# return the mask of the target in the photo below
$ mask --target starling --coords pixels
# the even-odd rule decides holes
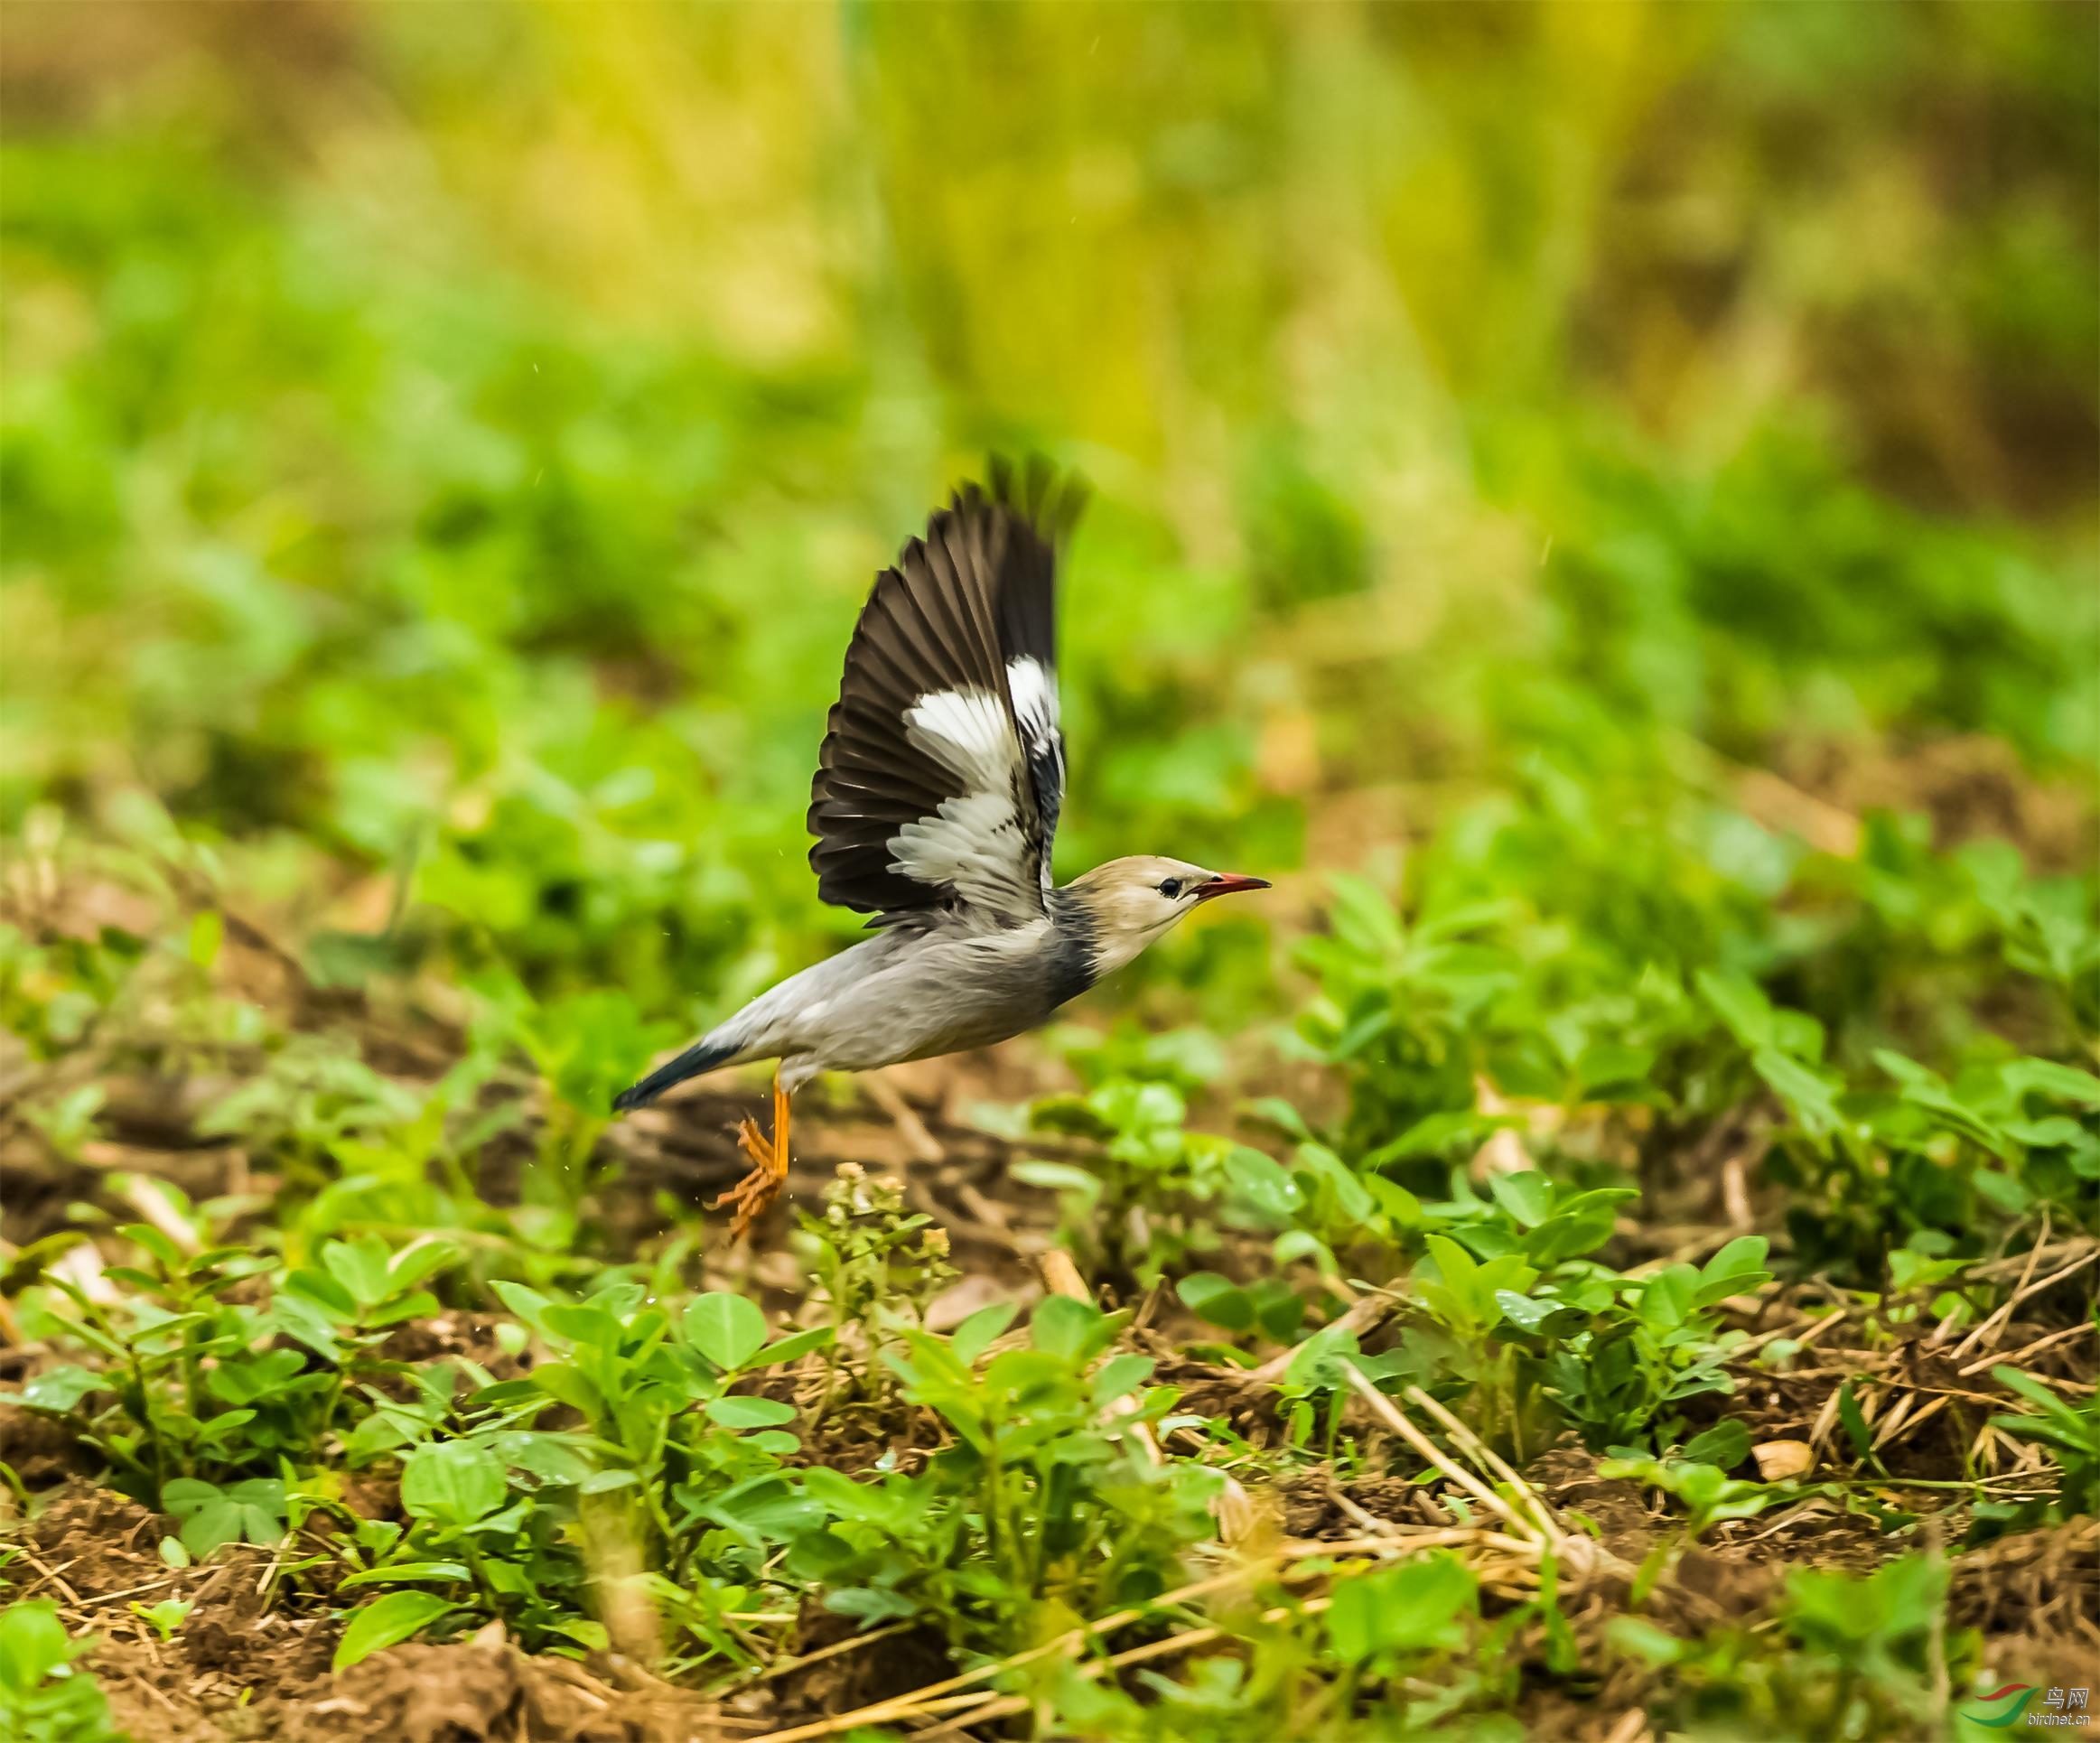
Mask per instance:
[[[1059,557],[1084,492],[1039,461],[1019,470],[994,461],[986,488],[966,484],[877,579],[847,650],[838,701],[830,713],[807,817],[820,899],[868,915],[874,936],[779,983],[616,1098],[618,1112],[646,1105],[675,1085],[707,1070],[760,1059],[777,1059],[770,1138],[747,1117],[739,1137],[752,1170],[714,1206],[733,1207],[733,1235],[742,1235],[778,1194],[788,1174],[791,1095],[822,1071],[864,1070],[992,1044],[1027,1030],[1143,951],[1200,903],[1268,884],[1156,855],[1114,859],[1059,888],[1052,882],[1051,847],[1066,784],[1056,666],[1056,585]]]

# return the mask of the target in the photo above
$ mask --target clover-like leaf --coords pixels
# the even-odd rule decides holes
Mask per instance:
[[[765,1346],[768,1331],[764,1313],[745,1296],[715,1291],[697,1297],[685,1310],[683,1327],[686,1339],[713,1366],[724,1373],[733,1373],[743,1366]]]

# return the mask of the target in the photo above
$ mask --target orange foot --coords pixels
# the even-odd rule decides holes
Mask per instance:
[[[732,1240],[742,1239],[779,1195],[789,1172],[789,1099],[776,1080],[774,1087],[774,1134],[770,1141],[761,1134],[754,1120],[747,1117],[740,1123],[739,1146],[753,1164],[750,1172],[709,1205],[712,1209],[733,1207]]]

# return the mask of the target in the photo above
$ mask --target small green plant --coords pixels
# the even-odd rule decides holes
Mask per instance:
[[[1032,1105],[1030,1121],[1037,1130],[1067,1134],[1094,1147],[1088,1164],[1030,1158],[1012,1164],[1014,1178],[1059,1195],[1059,1238],[1087,1274],[1132,1282],[1147,1288],[1219,1246],[1221,1226],[1267,1232],[1285,1226],[1293,1198],[1273,1160],[1225,1136],[1189,1132],[1183,1093],[1171,1082],[1116,1076],[1079,1095],[1046,1097]]]
[[[139,1501],[183,1517],[185,1539],[195,1554],[229,1541],[271,1542],[283,1528],[283,1485],[275,1472],[282,1460],[316,1461],[329,1436],[364,1412],[345,1389],[405,1371],[378,1350],[393,1326],[436,1310],[436,1300],[419,1284],[458,1259],[456,1248],[424,1238],[396,1253],[376,1236],[323,1243],[320,1267],[285,1271],[266,1256],[233,1244],[185,1253],[164,1230],[134,1224],[117,1232],[136,1248],[145,1264],[108,1266],[103,1279],[126,1292],[101,1300],[44,1263],[42,1299],[30,1304],[29,1319],[57,1342],[79,1346],[100,1366],[60,1365],[34,1376],[14,1401],[64,1421],[108,1461],[115,1479]],[[258,1522],[274,1504],[278,1526],[266,1534]],[[276,1503],[261,1498],[275,1485]]]
[[[1336,1701],[1345,1712],[1353,1710],[1361,1688],[1403,1682],[1426,1661],[1451,1655],[1463,1646],[1479,1616],[1479,1589],[1477,1578],[1453,1556],[1433,1552],[1339,1583],[1326,1617],[1328,1644],[1343,1670]]]
[[[1679,1406],[1698,1395],[1731,1393],[1735,1383],[1726,1366],[1741,1336],[1722,1330],[1716,1309],[1730,1297],[1750,1295],[1770,1281],[1763,1237],[1743,1235],[1727,1244],[1701,1267],[1678,1263],[1635,1283],[1596,1270],[1562,1294],[1535,1300],[1522,1310],[1540,1335],[1558,1344],[1545,1365],[1545,1387],[1593,1451],[1645,1443],[1665,1447],[1680,1435],[1685,1422]]]
[[[1609,1625],[1608,1636],[1618,1651],[1666,1674],[1650,1702],[1657,1729],[1723,1735],[1773,1735],[1872,1738],[1937,1734],[1949,1688],[1958,1686],[1974,1653],[1971,1637],[1942,1630],[1941,1617],[1947,1580],[1946,1564],[1936,1556],[1914,1552],[1864,1576],[1797,1567],[1788,1573],[1778,1634],[1723,1629],[1703,1640],[1683,1640],[1641,1617],[1622,1615]]]
[[[345,1638],[346,1649],[374,1650],[431,1626],[497,1617],[526,1641],[586,1651],[607,1644],[605,1625],[576,1614],[586,1581],[610,1579],[692,1633],[704,1649],[748,1664],[749,1650],[722,1619],[745,1603],[782,1543],[818,1516],[796,1493],[781,1461],[798,1449],[792,1404],[732,1385],[830,1342],[828,1326],[770,1342],[762,1312],[741,1295],[703,1294],[676,1315],[645,1299],[643,1286],[611,1278],[588,1300],[565,1303],[511,1282],[496,1287],[546,1351],[527,1379],[491,1383],[481,1375],[461,1397],[447,1384],[426,1384],[420,1403],[375,1405],[389,1431],[369,1444],[402,1444],[402,1496],[408,1530],[372,1521],[355,1524],[342,1589],[413,1587],[381,1599],[387,1608]],[[581,1415],[581,1431],[543,1431],[532,1424],[557,1403]]]
[[[149,1606],[134,1601],[129,1606],[131,1612],[151,1626],[159,1639],[163,1642],[171,1640],[193,1607],[190,1600],[170,1598]]]
[[[324,1185],[334,1177],[333,1152],[341,1141],[371,1138],[415,1116],[414,1095],[401,1085],[371,1068],[341,1041],[317,1035],[295,1036],[269,1056],[266,1067],[207,1109],[200,1126],[205,1134],[236,1139],[257,1153],[276,1157],[294,1177],[313,1188]]]
[[[824,1586],[827,1608],[870,1622],[925,1614],[960,1646],[1008,1651],[1047,1617],[1091,1615],[1157,1594],[1178,1578],[1180,1552],[1216,1530],[1208,1508],[1221,1484],[1215,1473],[1182,1461],[1155,1465],[1138,1446],[1137,1430],[1157,1422],[1172,1407],[1172,1389],[1146,1387],[1152,1360],[1131,1353],[1106,1355],[1122,1320],[1086,1303],[1053,1295],[1038,1305],[1026,1347],[985,1355],[1014,1316],[1008,1303],[981,1310],[947,1338],[911,1329],[891,1358],[911,1402],[935,1411],[954,1438],[920,1476],[861,1483],[818,1466],[804,1474],[806,1490],[833,1523],[796,1541],[787,1571]]]
[[[1686,1509],[1685,1537],[1694,1542],[1714,1524],[1730,1520],[1750,1518],[1783,1501],[1796,1498],[1789,1491],[1759,1483],[1731,1478],[1726,1473],[1727,1463],[1708,1463],[1694,1456],[1682,1459],[1622,1459],[1600,1461],[1599,1476],[1609,1478],[1630,1478],[1677,1498]],[[1746,1435],[1741,1440],[1741,1452],[1748,1453]]]
[[[1943,1669],[1932,1661],[1946,1650],[1940,1619],[1949,1576],[1941,1557],[1920,1553],[1901,1557],[1862,1579],[1841,1572],[1794,1568],[1788,1574],[1781,1623],[1823,1674],[1810,1680],[1810,1691],[1799,1709],[1802,1728],[1810,1735],[1863,1734],[1857,1707],[1880,1707],[1885,1714],[1917,1721],[1945,1704],[1934,1686]]]
[[[0,1713],[12,1743],[119,1743],[119,1736],[111,1724],[107,1702],[94,1677],[74,1663],[92,1646],[92,1641],[69,1639],[53,1601],[43,1599],[14,1604],[0,1610]]]
[[[601,1626],[578,1614],[584,1572],[572,1548],[563,1542],[564,1509],[548,1505],[527,1487],[514,1493],[503,1456],[501,1433],[485,1431],[467,1438],[428,1441],[411,1449],[402,1462],[400,1494],[409,1527],[361,1525],[359,1548],[372,1554],[369,1565],[346,1575],[338,1587],[345,1592],[372,1586],[395,1589],[354,1615],[338,1651],[338,1667],[451,1617],[499,1617],[521,1638],[535,1645],[602,1647],[607,1638]],[[547,1470],[550,1460],[521,1447],[512,1449]]]
[[[308,1440],[313,1431],[305,1407],[328,1384],[324,1376],[303,1375],[304,1361],[296,1352],[257,1347],[269,1329],[267,1311],[223,1299],[238,1285],[271,1270],[269,1260],[237,1246],[185,1254],[162,1229],[134,1224],[117,1232],[137,1249],[146,1264],[109,1266],[104,1280],[130,1292],[112,1301],[97,1299],[71,1279],[48,1268],[42,1273],[51,1294],[30,1317],[58,1341],[81,1347],[103,1361],[99,1371],[67,1365],[45,1371],[15,1399],[27,1408],[69,1419],[87,1444],[107,1458],[119,1484],[146,1505],[158,1506],[169,1481],[251,1466],[271,1450],[275,1429]],[[96,1398],[114,1400],[108,1407],[91,1408]],[[267,1416],[257,1403],[269,1397]]]
[[[268,1545],[279,1542],[287,1527],[288,1511],[285,1482],[279,1478],[249,1478],[224,1487],[193,1477],[175,1477],[162,1485],[161,1505],[181,1522],[179,1541],[191,1557],[201,1561],[226,1544],[243,1543]]]
[[[800,1231],[820,1309],[829,1329],[825,1388],[813,1414],[821,1420],[848,1400],[874,1401],[890,1395],[895,1380],[884,1356],[908,1326],[922,1325],[932,1299],[958,1274],[948,1260],[947,1235],[923,1214],[906,1213],[902,1185],[892,1178],[869,1175],[858,1163],[842,1163],[824,1190],[822,1218],[802,1215]]]

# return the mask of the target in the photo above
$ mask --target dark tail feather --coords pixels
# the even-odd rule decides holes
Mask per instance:
[[[620,1094],[612,1100],[613,1112],[621,1113],[649,1105],[666,1091],[679,1083],[732,1060],[738,1048],[705,1038]]]

